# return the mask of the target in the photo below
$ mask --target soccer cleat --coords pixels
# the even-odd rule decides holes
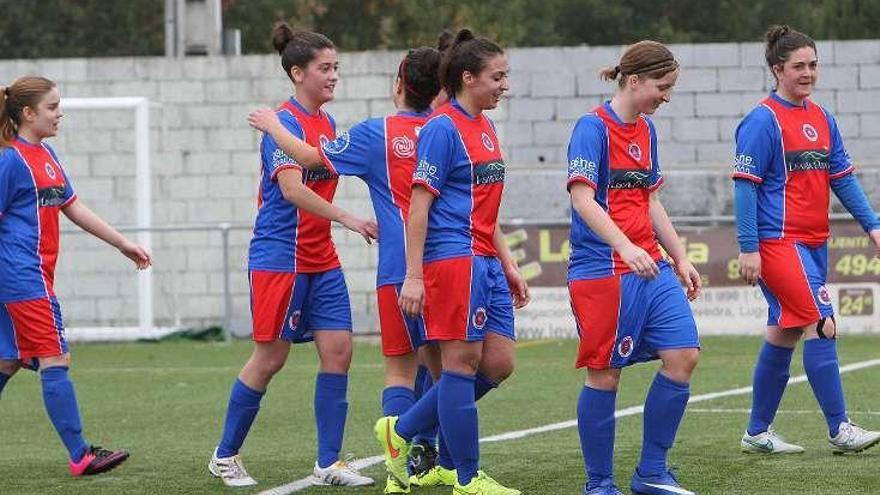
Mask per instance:
[[[457,478],[456,469],[447,469],[440,465],[437,465],[427,471],[419,475],[414,475],[410,476],[410,484],[416,486],[422,487],[439,486],[454,486]]]
[[[880,432],[867,430],[851,422],[844,422],[840,424],[837,436],[828,439],[834,454],[855,453],[860,452],[880,443]]]
[[[389,475],[387,478],[385,487],[383,493],[386,494],[405,494],[410,493],[410,487],[405,487],[400,484],[395,478]]]
[[[409,472],[414,475],[422,474],[428,471],[437,464],[438,453],[436,448],[429,442],[422,440],[412,445],[409,455],[408,464]]]
[[[581,495],[624,495],[618,488],[617,486],[612,483],[610,484],[597,486],[590,490],[587,490],[587,486],[585,485]]]
[[[753,436],[746,431],[741,440],[741,451],[748,453],[781,454],[803,453],[804,449],[799,445],[788,443],[771,428],[766,431]]]
[[[339,460],[326,468],[320,468],[317,461],[314,468],[312,483],[316,485],[355,486],[372,486],[376,482],[372,479],[361,474],[353,467],[343,460]],[[404,492],[391,492],[394,493],[406,493]]]
[[[98,446],[90,446],[79,462],[69,461],[69,470],[71,475],[75,477],[99,474],[113,469],[128,459],[130,453],[124,450],[111,451]]]
[[[238,454],[228,457],[218,458],[216,448],[208,464],[208,470],[213,476],[221,479],[226,486],[235,487],[239,487],[256,485],[257,481],[250,477],[245,469],[242,460]]]
[[[630,486],[631,490],[634,495],[696,495],[696,493],[682,487],[670,470],[654,476],[641,476],[637,468],[633,475]]]
[[[520,491],[515,489],[509,488],[502,485],[481,470],[479,470],[476,476],[466,485],[462,486],[456,480],[453,486],[453,495],[521,495]]]
[[[404,487],[409,487],[409,475],[407,471],[407,457],[410,450],[410,444],[396,433],[395,428],[398,418],[395,416],[388,416],[379,419],[376,423],[374,429],[376,437],[383,449],[386,469],[389,475],[393,477]]]

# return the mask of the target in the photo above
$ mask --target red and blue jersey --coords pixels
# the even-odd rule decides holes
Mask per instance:
[[[759,240],[780,239],[803,242],[813,245],[820,244],[829,238],[829,219],[830,185],[832,180],[851,174],[854,169],[849,156],[844,147],[835,119],[820,106],[807,99],[800,105],[794,105],[772,93],[743,119],[736,131],[736,154],[732,178],[749,180],[757,184],[757,227]]]
[[[379,260],[377,274],[377,286],[402,283],[405,277],[405,221],[408,216],[411,193],[412,178],[416,163],[416,148],[417,136],[427,119],[428,113],[399,112],[395,115],[367,120],[356,125],[350,131],[341,133],[337,138],[320,148],[326,166],[335,174],[359,177],[367,184],[379,227]]]
[[[299,209],[285,199],[277,182],[277,174],[282,170],[294,168],[302,171],[304,184],[324,199],[332,203],[339,177],[329,170],[308,171],[282,150],[270,135],[264,134],[261,144],[261,154],[262,164],[257,216],[249,252],[249,269],[263,271],[307,273],[323,272],[339,267],[340,263],[331,236],[330,221],[321,217]],[[319,147],[335,138],[335,123],[323,109],[311,114],[292,98],[278,108],[277,113],[282,123],[291,133],[315,147]]]
[[[607,102],[577,121],[568,147],[568,184],[583,182],[595,190],[595,200],[608,214],[612,220],[631,242],[645,250],[654,260],[659,261],[662,257],[649,214],[649,197],[663,182],[657,151],[657,138],[653,122],[642,114],[635,123],[622,122]],[[572,209],[570,240],[571,253],[568,275],[568,281],[599,278],[626,273],[630,270],[617,253]]]
[[[72,185],[53,150],[45,143],[31,144],[18,137],[7,147],[0,150],[0,303],[38,299],[54,296],[54,273],[59,250],[59,213],[62,208],[72,203],[76,198]]]
[[[429,213],[424,255],[424,262],[463,256],[498,256],[493,241],[503,188],[505,166],[494,126],[485,115],[471,117],[454,99],[437,109],[420,133],[417,145],[417,166],[412,178],[413,185],[422,185],[436,196]]]

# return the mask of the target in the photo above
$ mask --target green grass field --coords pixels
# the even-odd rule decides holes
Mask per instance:
[[[7,385],[0,403],[0,494],[50,494],[143,493],[158,494],[255,493],[310,475],[315,455],[312,403],[316,355],[309,345],[294,348],[287,366],[274,380],[242,453],[250,474],[260,482],[256,490],[228,489],[208,475],[205,465],[220,434],[229,386],[250,352],[251,343],[210,344],[180,343],[73,346],[73,371],[88,440],[105,446],[129,448],[133,456],[119,470],[93,478],[72,479],[67,475],[66,455],[43,410],[38,375],[22,371]],[[850,456],[832,456],[827,446],[824,422],[806,382],[789,387],[775,426],[788,439],[807,447],[804,455],[770,458],[739,453],[739,440],[746,423],[750,396],[740,395],[693,404],[686,416],[670,459],[685,486],[702,494],[880,494],[880,448]],[[575,341],[545,341],[520,344],[517,372],[507,383],[480,402],[481,436],[486,436],[574,419],[576,400],[583,381],[582,372],[572,369]],[[498,480],[529,494],[578,494],[585,478],[576,429],[572,428],[511,441],[482,445],[483,467]],[[379,454],[371,434],[372,424],[380,414],[381,358],[377,345],[361,342],[356,347],[349,394],[350,410],[344,449],[359,458]],[[761,340],[753,337],[704,337],[704,353],[693,382],[692,396],[750,385],[752,365]],[[852,419],[868,427],[880,428],[880,365],[843,375]],[[642,418],[638,414],[617,420],[616,477],[627,494],[629,477],[639,455]],[[657,365],[648,364],[626,369],[618,399],[618,409],[641,404]],[[880,336],[854,336],[840,340],[841,365],[880,357]],[[381,487],[354,489],[315,487],[299,492],[309,494],[350,493],[379,494]],[[449,494],[449,489],[414,489],[412,493]],[[381,465],[364,470],[369,475],[384,479]],[[792,375],[802,374],[799,353],[795,356]]]

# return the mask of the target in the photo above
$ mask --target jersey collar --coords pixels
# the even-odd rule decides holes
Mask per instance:
[[[299,102],[292,96],[289,100],[291,104],[301,111],[303,113],[311,117],[316,117],[320,115],[321,111],[319,108],[314,114],[307,109]]]
[[[771,98],[785,107],[790,109],[794,108],[798,108],[807,109],[809,100],[805,98],[802,105],[797,105],[792,103],[778,95],[777,91],[771,91],[770,96]]]
[[[621,127],[630,128],[636,125],[636,123],[629,123],[622,121],[619,116],[615,112],[610,104],[610,100],[606,100],[602,105],[603,109],[610,115],[615,124]]]

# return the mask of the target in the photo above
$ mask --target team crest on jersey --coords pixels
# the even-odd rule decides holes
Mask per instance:
[[[296,330],[300,323],[301,317],[301,311],[297,310],[292,313],[288,320],[288,324],[291,330]]]
[[[642,157],[642,151],[640,147],[637,143],[629,143],[627,150],[630,156],[637,161],[641,161]]]
[[[802,127],[802,131],[805,137],[812,142],[816,142],[818,139],[818,133],[814,127],[810,123],[805,123]]]
[[[323,150],[328,154],[339,154],[346,150],[350,143],[350,135],[347,131],[343,131],[333,141],[327,141],[325,136],[320,136]]]
[[[484,132],[481,137],[484,147],[491,152],[496,150],[495,149],[495,145],[491,138],[488,134]]]
[[[618,352],[620,356],[624,358],[628,358],[632,354],[634,346],[633,340],[631,336],[625,336],[622,340],[618,345]]]
[[[817,298],[820,303],[827,306],[832,304],[831,298],[830,293],[826,286],[822,285],[817,291]]]
[[[472,322],[474,327],[479,330],[483,329],[487,320],[487,313],[484,307],[479,307],[474,313],[472,318]]]
[[[49,162],[45,162],[45,170],[47,174],[50,178],[54,180],[57,176],[55,170]]]
[[[395,156],[399,158],[407,158],[411,157],[415,154],[416,146],[413,140],[406,136],[397,136],[392,139],[391,144],[392,150]]]

